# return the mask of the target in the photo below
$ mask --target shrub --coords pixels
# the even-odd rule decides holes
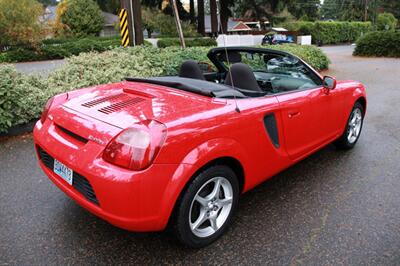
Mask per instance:
[[[3,45],[30,44],[34,45],[39,42],[43,35],[43,28],[39,21],[39,16],[43,13],[43,8],[41,4],[34,0],[20,0],[16,1],[4,0],[0,0],[0,47]]]
[[[312,35],[313,43],[326,44],[332,44],[353,42],[357,40],[360,36],[372,30],[372,24],[369,22],[323,22],[320,21],[316,22],[295,22],[284,24],[287,29],[293,31],[299,31],[300,35]]]
[[[0,132],[5,132],[9,127],[25,123],[39,117],[43,106],[50,97],[56,94],[74,89],[101,84],[121,81],[125,77],[129,76],[138,77],[145,77],[169,75],[177,75],[179,67],[183,61],[190,59],[198,61],[209,62],[207,55],[210,47],[191,47],[183,50],[179,47],[157,48],[150,46],[138,46],[130,48],[117,48],[100,53],[96,52],[83,53],[78,56],[72,56],[62,68],[52,73],[46,78],[34,76],[25,76],[16,72],[14,68],[8,65],[0,65],[0,110]],[[269,48],[287,51],[297,55],[317,69],[327,68],[328,60],[321,50],[312,46],[282,45]]]
[[[384,12],[386,13],[382,13],[377,16],[376,24],[377,30],[395,30],[397,25],[397,20],[394,16],[393,14]]]
[[[36,76],[25,76],[16,72],[15,68],[7,65],[2,65],[0,68],[0,76],[2,77],[0,80],[0,132],[4,132],[8,128],[14,125],[22,124],[30,121],[35,118],[39,117],[42,108],[49,97],[51,96],[49,91],[47,90],[46,81]]]
[[[217,44],[216,40],[211,38],[196,38],[194,39],[185,39],[185,43],[187,47],[206,46],[216,46]],[[180,42],[179,38],[162,38],[157,41],[157,45],[159,48],[163,48],[173,46],[180,46]]]
[[[95,1],[91,0],[65,0],[66,2],[62,2],[59,4],[66,4],[65,9],[61,15],[61,22],[66,26],[68,31],[73,35],[78,37],[94,35],[98,35],[101,30],[103,26],[104,17],[99,7]]]
[[[54,59],[62,59],[73,55],[77,55],[83,52],[98,51],[100,52],[114,48],[120,45],[120,41],[119,37],[115,37],[109,38],[94,38],[74,39],[67,41],[63,39],[49,40],[43,41],[43,44],[37,49],[26,47],[18,48],[14,48],[6,52],[0,53],[0,63],[5,62],[9,63],[14,62],[47,60]]]
[[[365,56],[377,56],[396,57],[400,57],[400,31],[382,31],[378,32],[372,32],[365,35],[357,40],[354,55]]]

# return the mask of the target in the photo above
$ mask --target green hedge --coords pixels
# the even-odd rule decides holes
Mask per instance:
[[[216,46],[217,44],[216,40],[211,38],[197,38],[193,39],[185,39],[185,43],[187,47],[192,47],[211,46]],[[162,38],[157,41],[157,46],[160,48],[164,48],[172,46],[180,46],[180,42],[179,38]]]
[[[372,32],[365,35],[357,40],[354,55],[365,56],[377,56],[396,57],[400,57],[400,31],[381,31],[377,32]]]
[[[36,61],[67,58],[73,55],[78,55],[83,52],[88,52],[93,51],[102,52],[120,46],[120,39],[117,35],[116,37],[92,37],[80,39],[54,39],[44,40],[40,48],[35,49],[27,47],[13,48],[6,52],[0,53],[0,63],[26,62],[31,61]],[[149,42],[145,41],[145,45],[151,45]]]
[[[53,95],[70,90],[94,85],[121,81],[125,77],[129,76],[138,77],[145,77],[169,75],[177,75],[179,67],[183,61],[190,59],[208,62],[207,53],[210,47],[193,47],[182,50],[178,47],[158,48],[147,46],[139,46],[130,48],[117,48],[100,53],[96,52],[83,53],[78,56],[71,56],[62,68],[50,74],[47,78],[18,74],[12,65],[0,65],[0,121],[0,132],[5,132],[12,126],[25,123],[39,117],[45,102]],[[270,47],[270,48],[288,51],[300,57],[317,69],[327,68],[328,60],[321,50],[312,46],[283,45]]]
[[[283,25],[290,31],[299,31],[300,35],[312,35],[313,43],[324,44],[330,44],[347,43],[356,41],[359,37],[368,32],[372,30],[372,24],[369,22],[320,22],[322,21],[314,22],[306,22],[298,21],[300,22],[287,23]]]

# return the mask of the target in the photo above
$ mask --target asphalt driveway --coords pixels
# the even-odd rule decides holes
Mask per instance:
[[[58,59],[60,60],[49,60],[43,61],[27,62],[15,63],[13,64],[18,72],[20,72],[24,74],[38,74],[43,76],[47,76],[52,72],[60,68],[65,64],[66,60],[62,59]]]
[[[192,250],[180,247],[167,233],[144,234],[134,234],[114,227],[83,210],[52,184],[39,169],[34,154],[31,135],[0,141],[0,264],[33,265],[64,264],[227,264],[312,265],[399,265],[400,261],[400,86],[400,59],[355,58],[351,56],[352,47],[324,47],[333,62],[329,73],[341,79],[354,79],[362,81],[366,85],[369,98],[367,116],[361,138],[355,149],[347,152],[338,151],[332,146],[327,147],[241,197],[238,213],[232,227],[223,238],[210,246],[200,250]]]

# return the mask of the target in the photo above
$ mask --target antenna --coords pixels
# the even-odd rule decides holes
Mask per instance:
[[[228,67],[228,74],[230,75],[230,79],[232,84],[232,89],[235,89],[234,82],[231,71],[230,70],[230,63],[227,49],[226,42],[226,35],[224,32],[221,21],[220,16],[218,20],[221,32],[224,37],[223,39],[224,43],[225,56],[227,61]],[[234,97],[235,107],[235,111],[239,113],[241,112],[238,105],[235,93],[233,96]],[[221,13],[220,2],[221,1],[217,0],[217,13],[220,15]],[[229,21],[229,18],[228,19]]]

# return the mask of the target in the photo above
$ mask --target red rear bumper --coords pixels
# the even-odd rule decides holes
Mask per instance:
[[[177,195],[171,196],[167,188],[179,165],[173,164],[154,164],[144,171],[131,171],[110,164],[101,159],[101,154],[104,147],[90,140],[85,144],[74,143],[74,139],[69,139],[55,128],[52,122],[47,120],[43,126],[40,121],[35,125],[34,134],[35,144],[51,156],[64,164],[75,172],[87,179],[94,191],[98,204],[91,202],[78,190],[66,182],[40,160],[40,165],[46,175],[63,191],[83,207],[112,224],[121,228],[133,231],[156,231],[163,230],[167,223]]]

